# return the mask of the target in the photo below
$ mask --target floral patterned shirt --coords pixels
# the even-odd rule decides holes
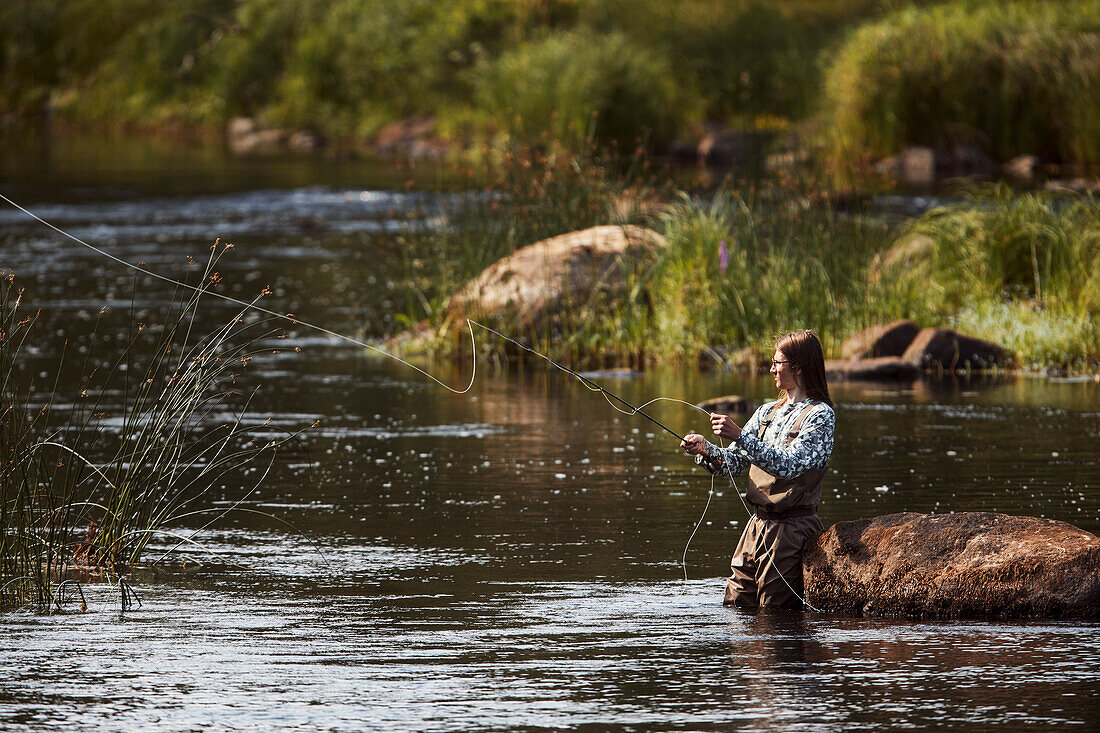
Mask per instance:
[[[834,444],[835,414],[830,406],[821,402],[807,415],[797,436],[787,446],[785,438],[808,401],[804,401],[783,405],[776,412],[762,439],[757,437],[761,424],[776,402],[769,402],[758,409],[744,426],[740,436],[727,448],[721,448],[709,442],[705,446],[708,455],[723,463],[721,473],[726,474],[726,465],[735,477],[752,464],[777,477],[792,478],[808,471],[822,468],[828,464]]]

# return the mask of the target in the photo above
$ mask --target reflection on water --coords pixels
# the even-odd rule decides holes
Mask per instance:
[[[688,583],[680,581],[680,555],[706,501],[710,478],[679,454],[677,443],[644,421],[616,413],[598,396],[560,374],[528,369],[482,374],[467,397],[446,393],[403,367],[326,338],[292,332],[302,350],[256,359],[244,380],[261,385],[251,419],[285,429],[321,422],[279,459],[270,478],[255,492],[230,484],[212,501],[220,509],[241,505],[209,528],[177,526],[200,542],[181,566],[141,570],[132,578],[143,605],[122,614],[115,587],[95,583],[84,588],[92,612],[45,617],[23,612],[2,616],[0,727],[7,729],[467,729],[760,730],[1060,728],[1099,720],[1100,626],[1074,623],[919,623],[733,610],[720,606],[724,570],[746,515],[732,488],[721,484],[687,555]],[[1099,531],[1100,387],[1093,382],[1005,379],[988,383],[960,380],[900,388],[838,386],[838,442],[821,508],[825,523],[898,511],[986,510],[1047,516]],[[178,269],[188,248],[202,252],[226,221],[237,227],[238,248],[221,272],[244,295],[272,283],[279,305],[332,328],[353,331],[368,315],[380,323],[395,293],[386,284],[401,265],[383,225],[347,232],[359,222],[400,221],[405,206],[423,209],[423,200],[348,180],[319,189],[308,179],[280,193],[270,180],[242,190],[95,195],[95,189],[36,191],[41,206],[92,235],[105,226],[112,251]],[[51,370],[63,341],[90,327],[102,302],[128,299],[131,276],[6,212],[0,218],[0,246],[43,310],[34,368]],[[665,394],[695,402],[722,393],[767,399],[772,389],[763,379],[666,371],[615,380],[613,390],[636,404]],[[677,430],[705,430],[703,415],[679,405],[657,404],[653,413]],[[444,381],[465,386],[470,365],[427,364]],[[104,315],[102,349],[117,343],[125,312]],[[155,312],[164,293],[141,283],[139,309]],[[324,225],[305,231],[292,226],[306,212]],[[367,190],[390,203],[373,209],[361,200]],[[8,180],[3,190],[18,199],[19,186]],[[213,305],[210,323],[225,316]]]

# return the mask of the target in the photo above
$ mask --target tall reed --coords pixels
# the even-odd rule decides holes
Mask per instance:
[[[84,376],[91,385],[66,409],[61,409],[64,387],[55,385],[43,405],[37,402],[30,385],[19,380],[20,347],[31,337],[32,320],[20,318],[15,280],[5,279],[0,301],[4,308],[2,364],[5,407],[0,443],[5,461],[0,479],[0,530],[4,539],[0,555],[0,603],[7,606],[33,600],[46,609],[56,598],[56,588],[73,566],[89,566],[114,575],[142,561],[154,538],[170,542],[169,554],[186,555],[197,545],[193,535],[172,529],[197,517],[208,517],[207,525],[230,510],[211,508],[209,500],[225,481],[242,479],[241,469],[259,460],[265,477],[278,449],[292,436],[265,426],[247,426],[244,416],[252,396],[234,387],[239,374],[255,356],[272,351],[259,342],[278,334],[269,319],[254,317],[247,307],[210,332],[200,333],[196,316],[201,300],[219,279],[213,268],[225,250],[215,245],[194,290],[177,289],[161,325],[130,324],[131,335],[122,352],[112,356],[114,367],[102,375],[93,371]]]

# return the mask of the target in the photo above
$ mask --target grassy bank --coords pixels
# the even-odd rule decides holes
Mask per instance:
[[[966,200],[898,225],[860,213],[838,213],[825,195],[794,182],[758,184],[700,199],[668,189],[647,188],[643,169],[625,177],[589,161],[583,163],[564,156],[562,160],[532,157],[542,165],[490,186],[497,196],[472,198],[446,231],[410,233],[401,241],[410,285],[403,322],[444,324],[448,298],[494,261],[524,245],[568,231],[605,223],[642,224],[663,234],[668,244],[653,263],[639,263],[629,274],[626,298],[568,307],[523,337],[556,357],[577,364],[697,363],[726,358],[743,348],[765,352],[779,333],[802,328],[817,329],[828,353],[838,357],[840,344],[857,329],[905,317],[927,326],[951,327],[1001,343],[1015,353],[1020,366],[1095,371],[1100,357],[1100,203],[1094,198],[1015,193],[1000,187],[974,189]],[[460,333],[430,346],[443,353],[462,346]],[[485,348],[507,352],[501,344],[485,343]],[[499,322],[509,333],[515,324]]]
[[[498,148],[553,139],[580,151],[593,142],[630,151],[638,142],[662,152],[674,138],[698,140],[712,123],[746,129],[838,131],[833,152],[845,159],[861,152],[884,156],[910,144],[975,144],[1001,160],[1026,151],[1057,161],[1100,161],[1100,126],[1096,112],[1098,11],[1087,1],[939,2],[760,0],[365,0],[183,0],[169,4],[145,0],[39,0],[4,4],[0,10],[0,118],[34,118],[46,109],[69,123],[149,128],[195,128],[221,134],[232,117],[246,115],[289,130],[304,129],[351,144],[364,144],[386,123],[414,115],[433,116],[438,134],[469,146],[487,142]]]
[[[759,114],[796,118],[809,109],[818,74],[814,53],[846,26],[876,11],[879,2],[848,0],[824,8],[791,0],[775,3],[687,0],[683,2],[600,0],[336,0],[322,4],[305,0],[186,0],[168,5],[141,0],[45,0],[0,8],[0,97],[6,110],[32,114],[48,103],[67,120],[151,126],[171,124],[222,128],[235,115],[260,116],[272,124],[308,129],[335,138],[362,139],[389,121],[416,114],[436,115],[445,134],[534,139],[549,132],[566,141],[617,140],[628,146],[640,135],[656,146],[704,121],[749,121]]]
[[[16,280],[6,274],[0,286],[0,387],[3,397],[0,436],[0,610],[30,604],[44,611],[61,607],[72,570],[77,567],[115,581],[146,558],[152,542],[163,545],[154,561],[203,553],[191,530],[179,530],[179,526],[211,523],[233,509],[212,509],[209,502],[224,484],[244,480],[242,469],[256,463],[265,476],[278,447],[292,436],[272,437],[270,427],[258,432],[243,421],[250,397],[234,389],[235,377],[253,356],[264,351],[257,342],[273,334],[271,325],[242,312],[211,333],[197,334],[194,316],[202,295],[178,290],[161,323],[145,324],[132,319],[121,350],[106,354],[94,342],[84,355],[60,355],[83,362],[80,395],[62,393],[56,384],[39,384],[32,374],[59,374],[62,363],[27,365],[26,346],[34,342],[35,318],[21,302]],[[197,283],[212,288],[217,252]],[[213,415],[232,415],[212,426]]]

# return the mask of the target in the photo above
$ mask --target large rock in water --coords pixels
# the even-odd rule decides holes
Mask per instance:
[[[1100,538],[1061,521],[987,513],[923,514],[903,513],[835,524],[807,547],[804,557],[806,597],[810,604],[823,610],[855,614],[931,618],[1100,617]]]
[[[558,236],[529,245],[499,260],[465,285],[448,303],[447,310],[449,321],[466,317],[513,316],[519,328],[528,328],[541,323],[563,307],[586,305],[596,292],[611,299],[625,295],[628,272],[633,264],[649,259],[656,251],[665,246],[665,240],[660,234],[639,226],[607,226],[595,227]]]
[[[1007,361],[1007,354],[1001,346],[984,340],[962,334],[950,329],[925,328],[918,333],[901,358],[921,368],[937,366],[949,370],[967,366],[979,368],[1002,365]]]

